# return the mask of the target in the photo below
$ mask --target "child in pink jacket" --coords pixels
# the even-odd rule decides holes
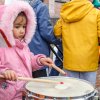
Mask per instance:
[[[5,80],[0,81],[0,100],[22,100],[22,92],[24,88],[24,86],[26,82],[24,81],[16,81],[18,76],[25,77],[32,77],[32,70],[34,71],[39,69],[44,65],[51,66],[49,65],[53,64],[52,60],[50,58],[46,58],[44,54],[33,55],[30,51],[27,45],[30,42],[34,32],[35,32],[36,22],[35,14],[34,13],[32,8],[25,2],[21,1],[17,1],[8,6],[1,5],[0,8],[0,29],[5,33],[0,34],[0,37],[4,38],[5,41],[4,46],[6,47],[1,47],[0,50],[0,74],[2,74],[5,78],[7,80],[3,81]]]

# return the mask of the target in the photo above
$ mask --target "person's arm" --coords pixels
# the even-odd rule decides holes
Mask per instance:
[[[5,61],[3,56],[4,56],[1,49],[0,50],[0,74],[4,73],[6,70],[9,70],[9,66],[6,65],[2,62]]]
[[[35,71],[43,67],[43,66],[47,66],[51,67],[51,64],[54,64],[51,58],[46,57],[45,55],[41,54],[33,55],[31,52],[31,56],[32,60],[31,58],[32,66],[33,71]]]
[[[13,80],[11,81],[17,80],[17,76],[15,72],[14,71],[10,69],[9,65],[7,65],[3,62],[5,62],[4,56],[1,49],[0,50],[0,76],[1,74],[4,78],[4,79],[0,79],[0,81],[5,81],[5,78],[7,80]]]
[[[54,33],[56,37],[60,38],[62,33],[62,19],[60,18],[57,22],[54,27]]]
[[[41,54],[35,55],[34,56],[32,52],[31,54],[31,58],[32,70],[35,71],[41,69],[43,66],[39,61],[40,58],[44,58],[46,56]]]
[[[40,34],[44,40],[45,40],[49,43],[54,43],[56,41],[56,37],[54,35],[53,31],[53,27],[51,23],[49,12],[48,8],[44,3],[37,14],[37,23]]]

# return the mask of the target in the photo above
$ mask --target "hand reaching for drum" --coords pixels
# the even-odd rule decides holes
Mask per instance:
[[[40,63],[47,66],[51,67],[55,69],[60,73],[65,76],[67,76],[67,72],[66,74],[63,70],[56,66],[52,60],[53,59],[47,58],[40,58]]]
[[[51,58],[41,58],[39,59],[41,64],[51,67],[52,63],[53,65],[54,63]]]
[[[17,80],[17,76],[15,72],[12,70],[7,70],[3,73],[2,74],[6,80],[15,81]]]

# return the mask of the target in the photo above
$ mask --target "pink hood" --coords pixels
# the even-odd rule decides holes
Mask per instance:
[[[28,21],[26,32],[26,34],[24,40],[27,44],[30,42],[35,32],[36,24],[36,19],[35,14],[32,7],[26,2],[22,1],[16,1],[14,2],[10,5],[0,5],[0,28],[4,33],[7,39],[12,46],[16,45],[15,44],[15,39],[14,39],[12,31],[13,27],[13,23],[19,13],[22,11],[26,14]],[[1,34],[0,36],[1,38]]]

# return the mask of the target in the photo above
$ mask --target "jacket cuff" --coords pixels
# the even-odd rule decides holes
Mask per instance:
[[[6,69],[0,69],[0,74],[2,74],[7,70],[9,70],[9,68],[4,68]]]
[[[40,61],[41,58],[46,58],[46,56],[41,54],[40,54],[37,59],[37,61],[36,59],[37,63],[39,66],[43,66],[43,65]]]

